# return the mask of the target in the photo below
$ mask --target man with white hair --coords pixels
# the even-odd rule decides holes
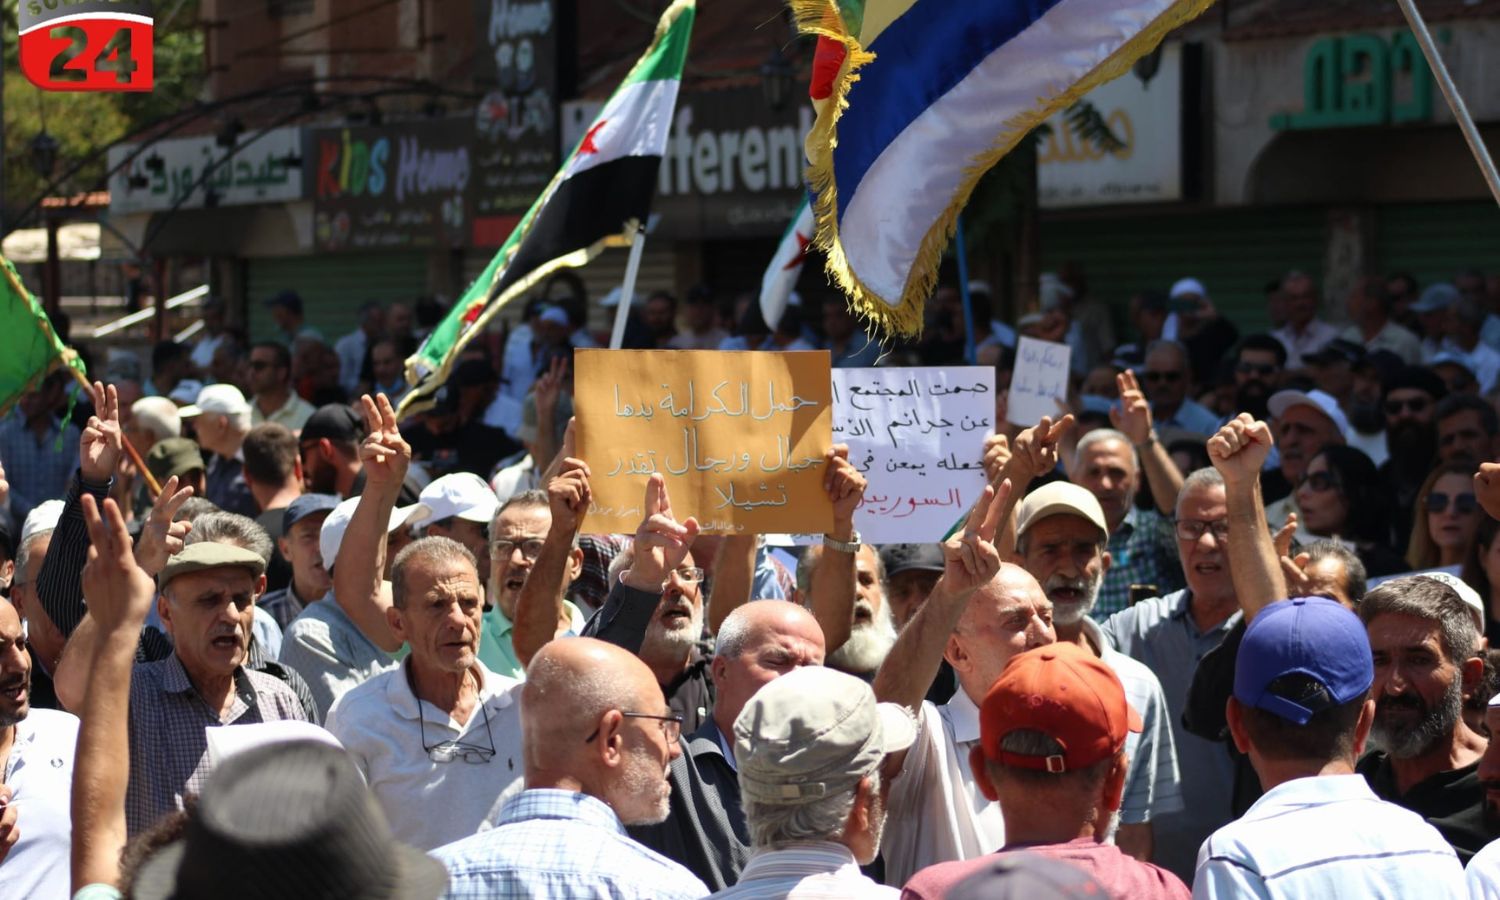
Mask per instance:
[[[64,501],[49,500],[36,507],[26,519],[18,541],[10,599],[27,629],[26,651],[30,658],[30,705],[37,708],[61,709],[52,680],[67,639],[47,614],[40,601],[36,584],[64,507]]]
[[[194,419],[193,426],[199,445],[215,455],[206,472],[206,497],[224,510],[254,517],[259,513],[252,494],[244,479],[241,446],[252,425],[251,407],[237,387],[225,383],[205,386],[198,393],[196,402],[179,410],[180,417]]]
[[[886,816],[881,790],[882,770],[891,754],[909,749],[917,733],[910,713],[897,705],[878,703],[870,687],[855,677],[815,665],[793,671],[759,689],[735,720],[734,757],[754,852],[735,886],[713,895],[724,898],[827,896],[897,899],[898,890],[875,883],[858,870],[877,856]]]
[[[898,635],[891,608],[886,595],[886,579],[880,555],[870,544],[862,544],[855,556],[855,592],[853,618],[848,639],[827,657],[825,666],[871,681]],[[823,547],[815,545],[806,549],[798,563],[796,580],[799,593],[804,597],[810,597],[814,575],[823,555]]]
[[[1098,500],[1085,488],[1066,482],[1052,482],[1029,494],[1020,505],[1017,516],[1017,557],[1052,601],[1054,626],[1058,642],[1076,644],[1108,664],[1123,685],[1129,704],[1142,718],[1143,730],[1126,735],[1127,774],[1119,810],[1119,828],[1113,840],[1134,858],[1150,861],[1153,845],[1152,818],[1159,813],[1170,813],[1183,809],[1175,749],[1164,695],[1158,678],[1146,666],[1115,650],[1090,616],[1112,557],[1106,550],[1107,526]]]
[[[124,425],[124,433],[143,458],[158,440],[181,436],[181,422],[178,406],[166,397],[144,397],[131,404],[129,420]]]

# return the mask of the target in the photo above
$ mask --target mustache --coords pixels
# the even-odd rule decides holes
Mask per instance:
[[[1400,709],[1424,713],[1429,709],[1426,703],[1415,697],[1404,695],[1399,695],[1381,698],[1377,703],[1377,712]]]
[[[1091,580],[1082,577],[1072,578],[1060,575],[1054,575],[1049,577],[1043,587],[1045,591],[1049,592],[1060,589],[1068,589],[1084,593],[1088,591],[1091,585]]]

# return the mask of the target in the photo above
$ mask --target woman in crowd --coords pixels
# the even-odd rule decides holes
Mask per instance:
[[[1467,462],[1442,463],[1430,473],[1420,489],[1416,498],[1414,522],[1406,558],[1411,569],[1449,568],[1456,573],[1464,562],[1474,541],[1481,516],[1473,486],[1474,465]]]
[[[1492,647],[1500,647],[1500,542],[1495,539],[1500,536],[1500,521],[1484,516],[1479,524],[1471,549],[1465,562],[1461,577],[1480,595],[1486,605],[1486,634]]]
[[[1342,445],[1330,445],[1323,448],[1310,462],[1296,492],[1296,501],[1304,529],[1318,537],[1335,538],[1351,545],[1372,577],[1398,573],[1408,568],[1399,554],[1385,543],[1384,536],[1389,532],[1389,506],[1381,489],[1375,466],[1362,451]]]

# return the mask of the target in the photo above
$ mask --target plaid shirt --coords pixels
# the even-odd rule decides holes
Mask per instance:
[[[1132,506],[1122,523],[1110,537],[1107,548],[1112,558],[1111,568],[1103,579],[1097,604],[1091,615],[1097,621],[1102,622],[1118,611],[1129,607],[1130,584],[1154,584],[1156,588],[1153,594],[1158,596],[1182,589],[1185,583],[1178,555],[1174,527],[1171,521],[1158,513]]]
[[[228,715],[222,718],[198,694],[175,652],[161,661],[137,664],[132,671],[129,708],[129,738],[130,776],[126,799],[127,831],[133,836],[151,827],[163,814],[182,808],[184,796],[200,793],[208,774],[206,727],[288,720],[306,721],[307,717],[295,692],[283,682],[270,675],[242,668],[235,673],[235,699]]]
[[[501,900],[552,897],[608,897],[620,900],[657,898],[671,900],[706,897],[708,888],[684,868],[629,838],[611,807],[589,795],[554,789],[530,789],[506,801],[495,828],[439,848],[431,854],[446,866],[451,876],[445,897],[451,900]]]
[[[25,416],[18,409],[0,423],[0,464],[4,467],[10,486],[10,499],[13,518],[18,528],[35,506],[49,499],[62,496],[78,463],[79,429],[54,419],[40,440],[26,428]]]

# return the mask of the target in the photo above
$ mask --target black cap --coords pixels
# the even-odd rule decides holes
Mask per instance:
[[[294,313],[299,314],[303,313],[303,300],[294,290],[284,289],[263,302],[266,307],[283,307]]]
[[[1363,344],[1339,338],[1332,341],[1319,350],[1304,357],[1306,361],[1312,364],[1324,364],[1343,361],[1353,366],[1363,365],[1367,358],[1367,351]]]
[[[1416,389],[1428,393],[1435,401],[1445,396],[1449,392],[1446,383],[1431,369],[1424,366],[1406,366],[1395,373],[1393,377],[1387,381],[1384,387],[1385,396],[1398,389]]]
[[[358,443],[365,438],[365,429],[362,417],[352,408],[346,404],[330,404],[319,408],[309,417],[301,430],[300,440],[304,441],[325,439],[349,443]]]
[[[463,361],[454,369],[449,381],[449,385],[455,388],[461,388],[486,385],[499,382],[499,377],[491,366],[485,361],[478,359],[469,359]]]
[[[941,573],[944,569],[944,562],[940,545],[932,543],[903,543],[886,545],[879,551],[887,579],[903,571],[921,570]]]

